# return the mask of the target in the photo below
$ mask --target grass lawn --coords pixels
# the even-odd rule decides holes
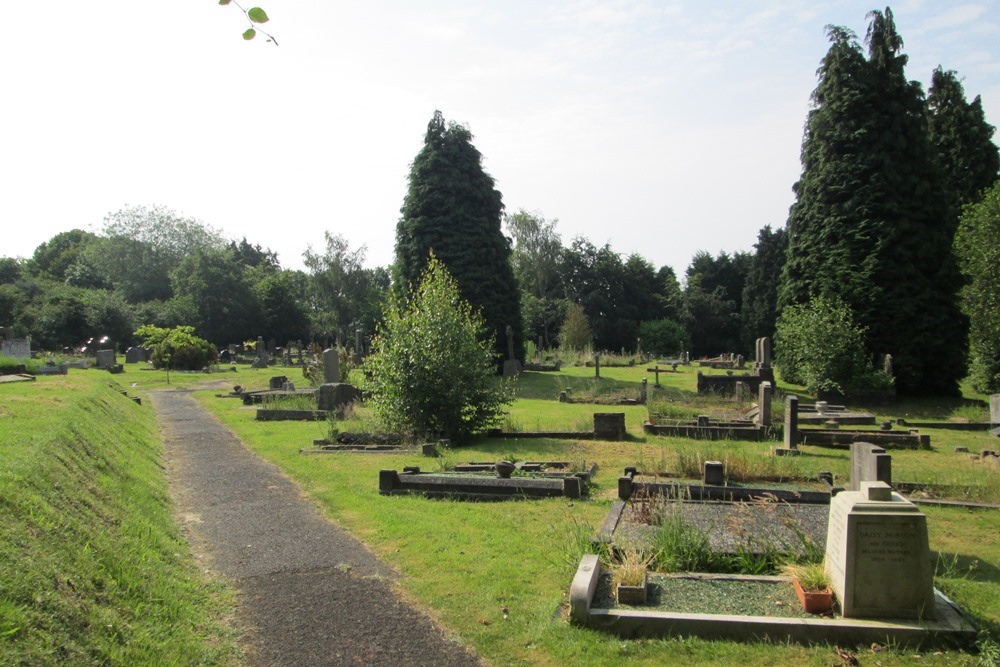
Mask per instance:
[[[774,465],[768,450],[773,443],[703,442],[641,435],[645,409],[558,403],[558,392],[569,387],[574,395],[638,392],[645,368],[602,368],[599,382],[589,368],[569,368],[557,374],[524,373],[510,419],[524,430],[580,430],[589,426],[593,412],[625,411],[630,440],[619,443],[544,439],[479,439],[453,450],[447,457],[453,463],[475,460],[494,460],[511,454],[521,459],[598,462],[597,487],[588,500],[557,499],[496,503],[470,503],[414,497],[384,497],[377,494],[378,469],[417,465],[428,471],[449,462],[396,453],[299,455],[326,426],[314,423],[254,421],[254,411],[236,400],[215,398],[213,391],[200,391],[195,396],[256,452],[283,468],[338,524],[353,533],[402,574],[402,594],[422,606],[495,665],[613,664],[627,659],[630,665],[692,664],[817,665],[840,664],[833,648],[700,641],[695,639],[627,640],[569,625],[565,617],[568,587],[580,558],[616,496],[616,480],[625,466],[675,471],[692,458],[721,458],[730,465],[765,470]],[[928,508],[930,538],[938,569],[937,584],[982,623],[993,643],[1000,639],[1000,511]],[[953,452],[958,443],[975,451],[990,443],[986,435],[934,430],[930,451],[893,451],[895,479],[983,486],[980,499],[998,502],[996,472]],[[781,473],[805,478],[827,470],[846,480],[849,459],[847,450],[803,447],[803,455],[784,464]],[[662,387],[653,396],[682,407],[690,403],[697,410],[734,411],[734,404],[694,398],[694,370],[682,367],[682,372],[661,374]],[[959,650],[920,653],[922,664],[978,665],[979,657]],[[869,656],[867,647],[857,653],[863,664],[901,665],[914,663],[914,653],[885,650]],[[920,402],[897,405],[916,418],[939,418],[963,403],[936,402],[920,413]],[[297,371],[274,369],[231,374],[232,384],[266,388],[267,376]]]

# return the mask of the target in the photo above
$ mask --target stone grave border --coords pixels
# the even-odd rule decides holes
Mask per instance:
[[[591,480],[598,470],[597,463],[592,463],[584,470],[571,472],[566,470],[576,464],[568,461],[520,461],[514,463],[515,469],[532,473],[537,477],[546,477],[556,479],[561,479],[571,475],[587,480]],[[458,464],[454,466],[454,473],[494,473],[496,462],[469,462],[464,464]]]
[[[643,432],[648,435],[653,435],[688,438],[702,440],[730,440],[753,441],[757,442],[769,439],[767,426],[756,425],[753,421],[725,421],[707,420],[703,426],[700,420],[678,420],[674,423],[643,423]]]
[[[650,482],[636,481],[635,477],[640,474],[635,467],[627,467],[618,481],[618,496],[621,501],[627,501],[635,493],[654,495],[663,495],[667,497],[700,501],[709,500],[731,502],[745,501],[750,502],[765,497],[772,498],[778,502],[816,504],[830,504],[831,493],[823,491],[798,491],[751,487],[721,486],[705,484],[688,484],[677,482]]]
[[[506,500],[511,499],[557,497],[580,498],[588,492],[588,480],[576,475],[569,475],[559,478],[514,477],[505,479],[495,476],[490,477],[467,474],[422,473],[418,467],[404,467],[402,472],[386,468],[379,472],[379,495],[420,494],[432,498],[447,498],[469,500]]]
[[[576,624],[626,637],[696,636],[707,639],[729,639],[743,641],[757,641],[764,639],[779,643],[791,642],[805,644],[827,643],[845,645],[893,644],[900,647],[921,647],[935,645],[971,646],[976,640],[977,628],[951,600],[935,589],[935,604],[937,619],[933,621],[896,621],[831,618],[784,618],[734,615],[646,611],[635,609],[604,609],[591,606],[602,568],[598,555],[591,554],[583,556],[570,588],[570,619]],[[764,581],[775,581],[775,577],[759,577]]]

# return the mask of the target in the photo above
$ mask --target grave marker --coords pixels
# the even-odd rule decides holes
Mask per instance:
[[[915,506],[882,482],[863,482],[859,491],[845,491],[832,498],[829,516],[825,566],[845,618],[894,618],[931,619],[935,617],[933,580],[925,515]]]
[[[990,396],[990,418],[991,424],[1000,424],[1000,394],[994,394]]]
[[[758,413],[756,417],[756,423],[760,426],[770,426],[772,422],[771,408],[773,393],[773,387],[770,382],[765,381],[760,384],[758,395]]]
[[[891,456],[880,446],[864,442],[856,442],[851,444],[851,468],[849,490],[858,491],[865,482],[882,482],[891,487]]]

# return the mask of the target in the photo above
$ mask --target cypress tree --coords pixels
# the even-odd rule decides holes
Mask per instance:
[[[927,101],[930,114],[929,121],[930,137],[945,180],[949,206],[949,223],[956,225],[963,205],[981,202],[983,192],[996,181],[1000,167],[1000,153],[992,140],[996,128],[986,122],[980,97],[976,96],[971,103],[966,101],[964,89],[955,72],[938,67],[933,73]]]
[[[852,308],[857,322],[868,330],[869,353],[893,353],[897,387],[901,393],[955,394],[965,371],[967,321],[958,307],[959,274],[952,252],[946,193],[930,141],[924,97],[919,83],[905,80],[906,55],[900,53],[903,43],[888,9],[869,13],[867,60],[852,33],[844,28],[828,27],[832,45],[822,64],[802,147],[803,176],[795,188],[797,200],[790,211],[788,249],[780,297],[781,306],[807,302],[813,296],[839,297]]]
[[[741,317],[742,336],[744,349],[753,350],[755,339],[766,336],[773,340],[777,315],[777,295],[779,281],[784,264],[787,245],[787,231],[782,228],[772,231],[769,224],[760,230],[755,248],[755,252],[750,261],[743,293]]]
[[[408,189],[396,230],[394,277],[397,290],[413,290],[418,283],[432,251],[457,282],[462,298],[480,312],[498,353],[506,357],[506,327],[511,326],[514,333],[515,357],[523,360],[523,346],[520,301],[510,261],[511,244],[501,231],[501,220],[504,207],[501,194],[495,187],[495,180],[483,170],[481,153],[472,145],[472,135],[468,129],[454,122],[446,123],[440,111],[436,111],[427,128],[424,145],[411,164]]]

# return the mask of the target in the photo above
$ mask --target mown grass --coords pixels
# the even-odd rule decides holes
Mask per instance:
[[[234,402],[215,399],[210,392],[197,393],[198,398],[256,452],[282,467],[334,520],[364,541],[387,563],[401,572],[402,593],[423,606],[495,665],[617,664],[652,665],[676,663],[770,665],[777,664],[840,665],[834,648],[704,641],[696,639],[626,640],[570,625],[565,618],[568,586],[581,556],[616,496],[616,481],[625,465],[635,465],[643,470],[676,472],[706,458],[721,458],[750,478],[756,473],[803,478],[830,470],[846,481],[849,459],[847,451],[804,446],[802,456],[777,463],[768,455],[772,443],[702,442],[642,435],[644,409],[558,403],[558,391],[576,382],[614,391],[634,386],[649,374],[639,367],[602,368],[602,378],[594,381],[592,368],[573,367],[557,374],[522,374],[511,418],[527,430],[579,430],[598,411],[626,411],[630,440],[623,442],[480,438],[449,452],[453,462],[495,459],[512,454],[523,460],[595,461],[600,467],[590,499],[499,503],[469,503],[410,497],[384,497],[377,494],[378,469],[415,465],[436,470],[439,462],[411,454],[301,456],[297,450],[315,437],[316,425],[297,423],[264,424],[253,421],[253,413]],[[1000,556],[995,535],[1000,533],[1000,512],[930,508],[931,547],[939,557],[939,584],[983,624],[993,641],[1000,639]],[[932,451],[894,451],[894,469],[910,481],[932,481],[949,475],[988,486],[989,471],[953,453],[952,432],[932,432],[938,444]],[[695,368],[661,376],[662,389],[679,402],[693,396]],[[977,656],[963,651],[921,652],[923,664],[976,665]],[[866,658],[867,649],[860,649],[861,664],[912,665],[914,652],[883,650]],[[975,434],[960,434],[960,441],[972,444]],[[353,430],[347,421],[336,423],[343,430]],[[978,561],[971,573],[963,564]]]
[[[0,665],[237,665],[240,659],[231,631],[222,622],[234,609],[231,592],[200,577],[190,552],[172,520],[155,421],[149,408],[136,405],[108,385],[110,376],[96,371],[70,371],[71,375],[39,377],[35,383],[0,384]]]

